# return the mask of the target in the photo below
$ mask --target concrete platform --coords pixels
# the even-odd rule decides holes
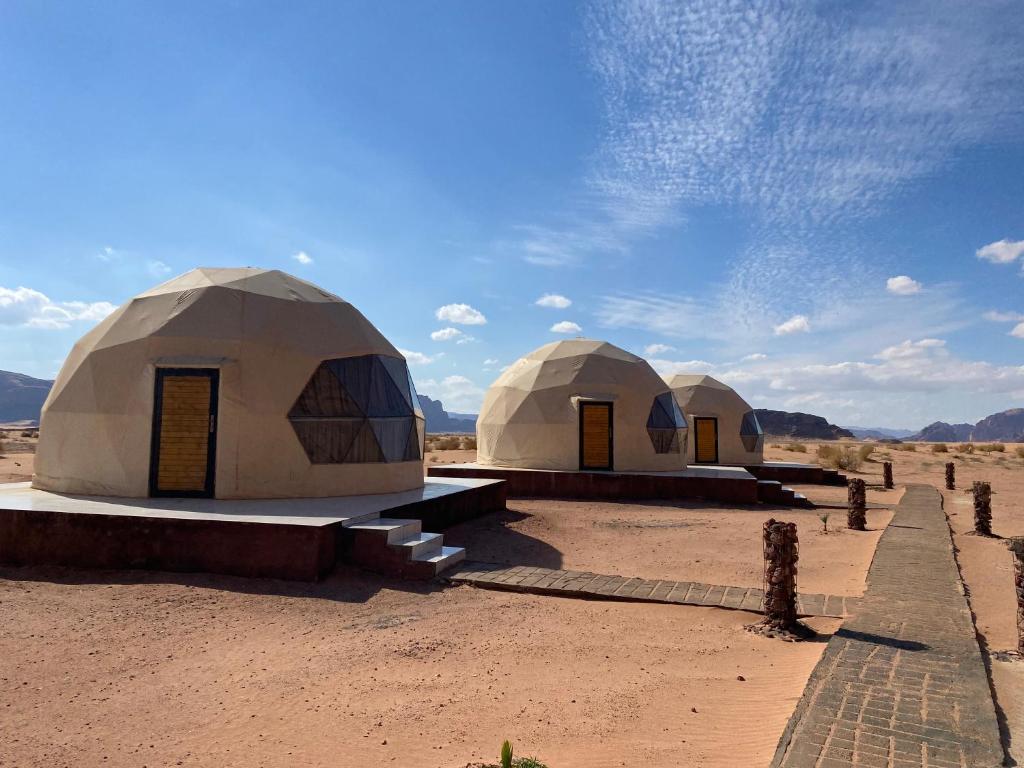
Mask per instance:
[[[255,577],[315,580],[327,574],[344,555],[346,527],[384,517],[420,520],[425,528],[441,528],[505,507],[505,487],[500,481],[449,478],[428,480],[423,488],[392,494],[303,499],[243,500],[96,497],[58,494],[32,489],[29,483],[0,484],[0,563],[11,565],[60,565],[90,568],[136,568],[185,572],[198,571]]]
[[[622,472],[545,470],[498,467],[467,463],[466,464],[428,465],[428,475],[432,478],[468,478],[505,480],[509,497],[571,498],[580,499],[678,499],[693,498],[734,503],[753,504],[758,502],[758,479],[742,467],[710,466],[694,466],[682,471],[668,472]]]
[[[835,470],[827,469],[815,464],[808,464],[793,462],[779,462],[767,461],[760,464],[746,465],[742,467],[759,480],[774,481],[782,483],[846,486],[847,482],[846,477]],[[690,465],[694,468],[700,467],[715,468],[724,465]]]

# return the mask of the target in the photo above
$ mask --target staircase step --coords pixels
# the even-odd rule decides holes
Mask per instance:
[[[460,547],[442,546],[439,551],[431,556],[422,558],[413,558],[415,561],[420,562],[430,563],[434,565],[434,571],[435,575],[463,561],[466,557],[466,553],[465,549]]]
[[[443,535],[438,533],[420,532],[414,536],[391,545],[408,551],[409,559],[423,560],[431,556],[438,554],[442,551]]]
[[[387,544],[395,544],[419,535],[422,529],[421,520],[415,519],[378,518],[373,520],[358,523],[346,526],[349,530],[371,532],[377,532],[386,536]]]

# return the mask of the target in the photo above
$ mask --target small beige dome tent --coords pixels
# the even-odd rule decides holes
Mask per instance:
[[[477,464],[487,466],[557,470],[671,471],[685,469],[686,421],[669,389],[645,360],[605,342],[577,339],[549,343],[517,361],[499,377],[486,394],[477,425]]]
[[[214,496],[218,498],[293,498],[397,492],[423,486],[422,456],[424,421],[404,358],[358,310],[335,295],[279,271],[256,269],[197,269],[139,295],[115,311],[76,344],[56,380],[43,409],[34,488],[76,494],[123,496]]]
[[[763,433],[752,408],[735,390],[710,376],[680,374],[665,377],[688,421],[690,436],[687,453],[689,462],[700,464],[717,464],[750,465],[763,463]]]

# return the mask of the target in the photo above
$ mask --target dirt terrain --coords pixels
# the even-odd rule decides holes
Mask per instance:
[[[0,729],[6,736],[0,766],[434,766],[454,768],[495,757],[502,738],[511,738],[520,754],[536,754],[554,768],[578,766],[765,766],[824,644],[775,642],[743,631],[752,614],[704,608],[584,601],[389,581],[344,568],[317,586],[211,576],[0,568]],[[901,492],[880,490],[881,465],[869,462],[861,469],[869,484],[869,533],[843,531],[845,512],[832,509],[827,535],[814,510],[746,510],[699,504],[664,505],[512,500],[509,511],[448,530],[447,539],[470,546],[470,557],[660,578],[678,578],[739,585],[760,585],[760,526],[767,514],[797,521],[801,538],[800,589],[860,595],[875,542]],[[956,535],[981,633],[994,651],[1015,646],[1009,559],[1002,541]],[[962,461],[960,486],[983,474],[995,486],[995,528],[1000,534],[1024,533],[1022,460],[986,455]],[[941,484],[944,456],[893,451],[897,481]],[[1017,664],[994,662],[993,675],[1011,731],[1019,715],[1012,702]],[[31,454],[10,453],[0,464],[0,478],[26,479]],[[968,495],[947,494],[947,507],[958,531],[970,528]],[[807,486],[810,498],[842,505],[845,490]],[[473,451],[441,451],[426,460],[472,461]],[[808,461],[808,456],[768,448],[770,459]],[[838,620],[813,620],[820,633],[835,631]]]

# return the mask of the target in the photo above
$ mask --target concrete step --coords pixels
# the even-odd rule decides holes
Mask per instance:
[[[386,542],[390,544],[404,541],[420,534],[421,530],[421,521],[416,519],[377,518],[372,520],[345,526],[348,530],[357,531],[364,531],[370,533],[378,533],[386,537]]]
[[[804,508],[815,508],[815,504],[808,499],[804,494],[798,492],[794,492],[793,506]]]
[[[460,563],[466,558],[466,553],[465,549],[460,547],[442,546],[439,552],[425,559],[423,562],[431,563],[434,567],[434,575],[438,575],[443,571]]]
[[[440,552],[443,544],[443,535],[436,533],[427,533],[421,532],[413,536],[404,540],[391,544],[391,546],[403,548],[408,550],[410,559],[423,560],[426,556],[431,556]]]

